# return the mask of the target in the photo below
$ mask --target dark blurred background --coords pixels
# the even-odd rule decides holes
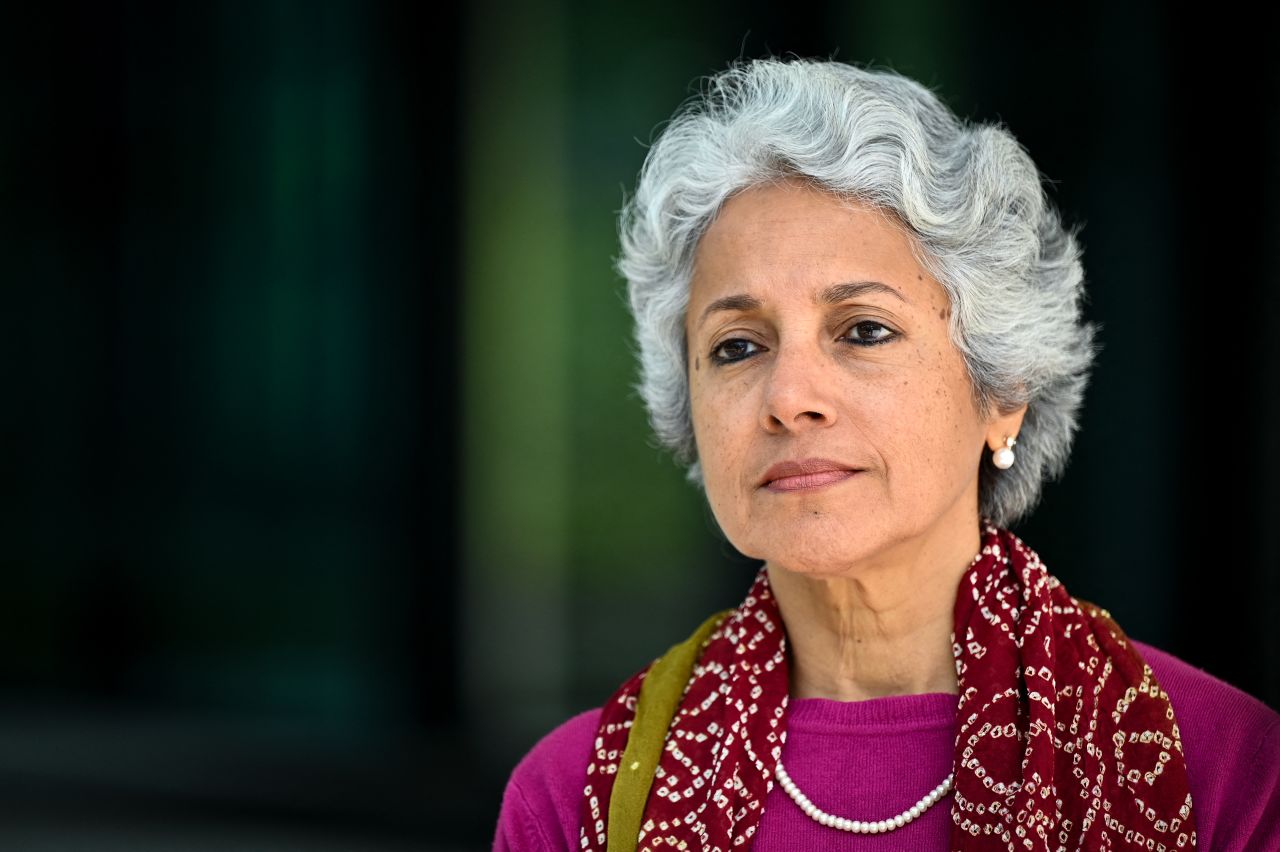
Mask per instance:
[[[649,440],[635,380],[622,282],[612,273],[616,213],[657,127],[705,76],[735,58],[795,52],[891,67],[932,87],[963,117],[1005,123],[1036,159],[1068,221],[1082,223],[1091,318],[1101,324],[1101,351],[1071,466],[1029,521],[1015,528],[1077,596],[1108,606],[1125,630],[1279,706],[1280,343],[1278,78],[1269,32],[1212,5],[1184,18],[1153,2],[1059,7],[890,0],[819,4],[474,2],[467,12],[409,2],[9,4],[0,36],[0,283],[0,571],[0,845],[7,849],[487,849],[510,768],[550,727],[591,706],[715,609],[736,604],[755,567],[720,540],[702,499]]]

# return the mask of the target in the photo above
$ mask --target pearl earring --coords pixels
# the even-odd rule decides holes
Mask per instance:
[[[1005,436],[1005,446],[994,451],[992,455],[992,462],[998,468],[1003,469],[1007,469],[1012,466],[1015,460],[1015,456],[1012,448],[1016,442],[1012,436]]]

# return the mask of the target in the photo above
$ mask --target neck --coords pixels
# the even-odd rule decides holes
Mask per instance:
[[[982,544],[976,517],[972,524],[962,523],[899,544],[837,574],[814,575],[767,564],[770,583],[785,626],[790,657],[791,697],[855,701],[884,696],[959,691],[952,645],[956,591],[961,579]]]

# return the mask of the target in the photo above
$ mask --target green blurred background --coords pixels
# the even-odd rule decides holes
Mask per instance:
[[[1068,221],[1082,223],[1090,303],[1103,343],[1071,467],[1019,532],[1076,595],[1106,605],[1128,632],[1280,706],[1280,543],[1280,282],[1272,252],[1280,237],[1277,70],[1266,31],[1209,7],[1192,20],[1151,2],[1044,8],[915,0],[817,4],[477,2],[462,10],[416,3],[44,4],[9,8],[4,25],[0,159],[0,388],[0,845],[7,849],[488,849],[506,774],[538,738],[573,713],[598,705],[624,678],[741,594],[755,567],[719,538],[705,503],[649,437],[638,397],[623,284],[612,272],[617,212],[656,130],[704,76],[739,56],[794,53],[890,66],[931,86],[963,117],[1006,123],[1037,161]]]

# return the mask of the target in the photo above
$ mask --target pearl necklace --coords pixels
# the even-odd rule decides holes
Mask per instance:
[[[817,808],[798,788],[787,773],[779,759],[776,764],[775,770],[780,785],[805,813],[816,821],[827,826],[855,833],[875,834],[890,831],[903,826],[918,817],[950,792],[955,772],[949,774],[945,780],[922,798],[919,802],[900,814],[890,818],[876,822],[864,822],[831,815]]]

